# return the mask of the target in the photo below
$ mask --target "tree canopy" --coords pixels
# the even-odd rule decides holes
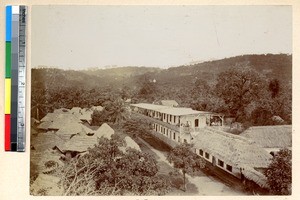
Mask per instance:
[[[242,68],[232,68],[226,71],[221,73],[218,77],[218,81],[216,87],[216,91],[217,95],[223,99],[227,107],[227,109],[230,115],[235,116],[238,120],[242,118],[245,113],[245,108],[253,101],[257,100],[260,96],[263,86],[263,80],[260,74],[256,71],[247,65]]]
[[[292,154],[291,150],[286,149],[282,149],[273,157],[272,162],[268,167],[264,174],[266,175],[268,184],[269,184],[272,193],[278,195],[287,195],[291,194],[292,174]]]
[[[199,170],[205,166],[205,162],[198,156],[194,153],[193,153],[191,149],[191,145],[187,143],[182,143],[172,149],[167,158],[169,162],[173,164],[173,166],[181,171],[183,175],[183,190],[186,191],[186,173],[187,173]]]
[[[99,143],[86,154],[80,157],[74,159],[63,168],[61,173],[63,180],[63,184],[65,191],[65,195],[161,195],[166,193],[169,187],[165,180],[161,179],[157,174],[158,170],[157,162],[151,155],[129,148],[124,152],[120,151],[118,148],[123,141],[120,137],[115,136],[110,140],[104,138],[100,138]]]

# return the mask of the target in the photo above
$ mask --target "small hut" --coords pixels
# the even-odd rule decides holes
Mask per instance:
[[[127,148],[131,148],[137,150],[137,151],[141,151],[140,147],[133,139],[128,136],[124,137],[124,139],[125,145],[123,147],[119,147],[120,150],[124,153],[125,153]]]
[[[111,139],[111,137],[115,132],[107,123],[103,123],[98,129],[98,130],[95,131],[95,136],[101,138],[99,137],[104,137],[108,139]]]
[[[64,144],[64,140],[55,134],[47,132],[43,133],[38,133],[37,136],[33,137],[32,136],[31,144],[34,148],[34,149],[39,151],[43,151],[47,149],[51,149],[55,147],[56,146],[61,146]]]
[[[73,136],[78,135],[94,135],[95,133],[95,131],[94,131],[80,123],[76,122],[69,122],[65,124],[55,133],[59,136],[59,137],[66,141],[72,138]]]

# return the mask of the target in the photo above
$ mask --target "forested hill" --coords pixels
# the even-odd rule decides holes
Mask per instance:
[[[32,73],[33,87],[36,83],[44,85],[52,85],[49,87],[62,87],[61,83],[64,82],[63,86],[79,86],[82,88],[106,87],[114,88],[118,88],[123,86],[134,87],[141,77],[146,74],[151,78],[164,85],[166,84],[170,84],[174,86],[174,84],[187,84],[188,87],[191,84],[197,79],[203,79],[209,82],[215,81],[219,73],[227,70],[232,67],[244,67],[245,64],[250,66],[257,70],[260,73],[272,78],[276,78],[287,83],[292,80],[292,56],[284,54],[268,54],[266,55],[246,55],[228,58],[220,60],[206,62],[185,66],[174,67],[167,69],[140,67],[124,67],[105,69],[82,70],[80,71],[55,69],[51,68],[42,68],[32,69]]]
[[[186,66],[182,66],[171,68],[163,72],[169,74],[169,76],[183,75],[195,75],[199,77],[207,76],[207,78],[211,78],[219,73],[227,70],[232,67],[244,67],[246,64],[252,67],[260,73],[264,74],[268,77],[275,77],[281,80],[292,80],[292,56],[284,54],[269,54],[265,55],[247,55],[239,56],[212,61]]]
[[[253,109],[262,110],[261,106],[272,109],[268,115],[279,115],[286,119],[290,118],[291,108],[292,55],[280,54],[275,55],[271,54],[265,55],[246,55],[206,62],[185,66],[174,67],[167,69],[144,67],[125,67],[105,69],[75,70],[66,70],[51,68],[32,68],[32,108],[36,105],[40,107],[44,105],[43,113],[51,112],[53,109],[62,107],[71,108],[75,106],[86,107],[93,105],[102,105],[104,102],[111,101],[119,97],[123,99],[131,98],[135,102],[152,102],[163,99],[174,99],[182,106],[188,106],[200,110],[205,110],[217,112],[223,112],[232,115],[262,115],[263,113],[254,113]],[[233,94],[238,88],[232,90],[231,87],[238,84],[232,82],[232,76],[249,76],[254,82],[245,86],[250,87],[251,95],[259,91],[255,91],[259,86],[261,94],[266,94],[264,98],[256,99],[256,102],[246,95],[244,101],[236,102],[227,102],[227,95]],[[238,109],[246,107],[244,111]],[[231,99],[236,99],[236,96],[232,96]],[[230,89],[226,92],[226,87]],[[32,112],[33,117],[35,112]]]

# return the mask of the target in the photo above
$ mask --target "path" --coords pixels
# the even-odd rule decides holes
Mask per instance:
[[[231,195],[233,196],[238,195],[245,195],[245,194],[239,191],[234,190],[220,182],[212,177],[202,176],[191,177],[190,175],[186,175],[186,176],[190,183],[194,184],[197,188],[199,193],[197,194],[200,195],[222,195],[226,196]],[[158,157],[157,161],[160,161],[165,163],[172,167],[173,167],[167,160],[165,155],[160,151],[156,149],[155,149],[145,141],[143,139],[139,138],[141,142],[154,152]]]

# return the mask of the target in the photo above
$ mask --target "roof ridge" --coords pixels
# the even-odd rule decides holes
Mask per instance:
[[[292,127],[292,125],[269,125],[267,126],[252,126],[248,128],[250,129],[261,128],[262,129],[274,127],[278,127],[287,128]]]

